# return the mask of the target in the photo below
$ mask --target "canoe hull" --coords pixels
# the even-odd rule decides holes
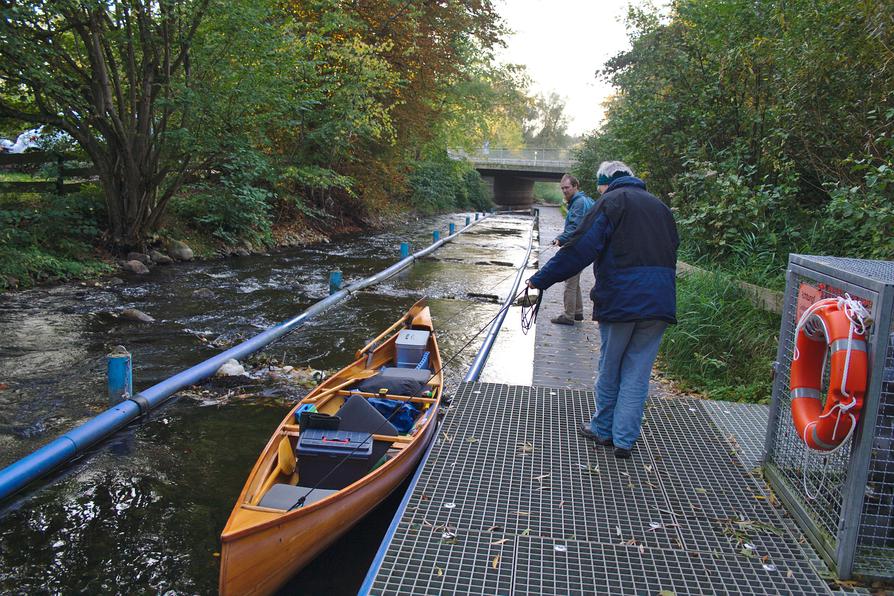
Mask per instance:
[[[424,435],[413,443],[387,473],[351,490],[346,489],[329,503],[312,511],[297,510],[286,514],[271,514],[271,517],[281,517],[281,522],[250,532],[244,532],[232,537],[222,536],[220,593],[224,595],[235,594],[272,594],[301,569],[333,543],[386,498],[412,473],[436,431],[437,424],[433,421],[426,429]]]

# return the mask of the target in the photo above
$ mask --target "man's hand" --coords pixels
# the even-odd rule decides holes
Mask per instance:
[[[528,279],[527,281],[526,279],[526,284],[529,289],[538,289],[532,284],[530,279]]]
[[[551,245],[556,246],[560,246],[559,240],[558,239],[554,239],[551,243]]]

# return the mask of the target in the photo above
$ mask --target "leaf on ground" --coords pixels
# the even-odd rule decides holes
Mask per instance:
[[[443,576],[443,569],[439,567],[435,567],[436,575],[440,577],[441,576]]]
[[[653,467],[651,465],[645,464],[643,466],[647,473],[651,473],[653,471]]]
[[[504,538],[499,540],[491,542],[490,545],[501,545],[506,543],[510,541],[510,539],[508,538]]]
[[[477,441],[479,440],[475,437],[469,437],[471,438],[467,439],[467,442],[471,444],[479,442]]]
[[[521,536],[526,536],[530,535],[531,531],[531,529],[530,528],[526,528],[521,534]]]
[[[696,493],[701,494],[707,494],[707,490],[701,487],[698,487],[694,489]]]
[[[529,442],[524,442],[518,446],[518,453],[524,454],[533,453],[535,449],[534,444]]]
[[[502,527],[498,525],[493,525],[486,529],[487,532],[492,532],[503,529],[502,528]]]
[[[534,478],[534,480],[538,481],[542,481],[543,479],[547,478],[552,474],[547,473]]]
[[[676,596],[676,594],[674,591],[666,590],[661,590],[658,594],[657,596]]]
[[[453,440],[452,439],[446,432],[442,432],[442,435],[444,442],[449,443]]]
[[[493,558],[492,563],[492,568],[497,569],[499,565],[501,557],[500,555],[497,555]]]
[[[519,516],[529,516],[530,514],[529,512],[525,511],[516,511],[515,513]]]

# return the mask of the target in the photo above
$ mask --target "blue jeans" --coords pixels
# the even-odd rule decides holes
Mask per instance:
[[[599,329],[601,341],[599,367],[595,386],[596,410],[590,421],[591,430],[601,438],[612,438],[614,446],[630,450],[640,434],[642,419],[648,392],[650,374],[667,323],[658,319],[632,322],[599,322]]]

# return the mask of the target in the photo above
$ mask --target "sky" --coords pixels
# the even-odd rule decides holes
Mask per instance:
[[[596,129],[603,117],[602,103],[612,92],[611,86],[595,78],[595,73],[607,59],[629,47],[624,20],[630,0],[497,0],[495,4],[507,27],[515,32],[506,38],[507,48],[498,53],[500,62],[525,65],[532,82],[530,91],[535,94],[556,92],[565,99],[569,124],[568,132],[575,136]]]

